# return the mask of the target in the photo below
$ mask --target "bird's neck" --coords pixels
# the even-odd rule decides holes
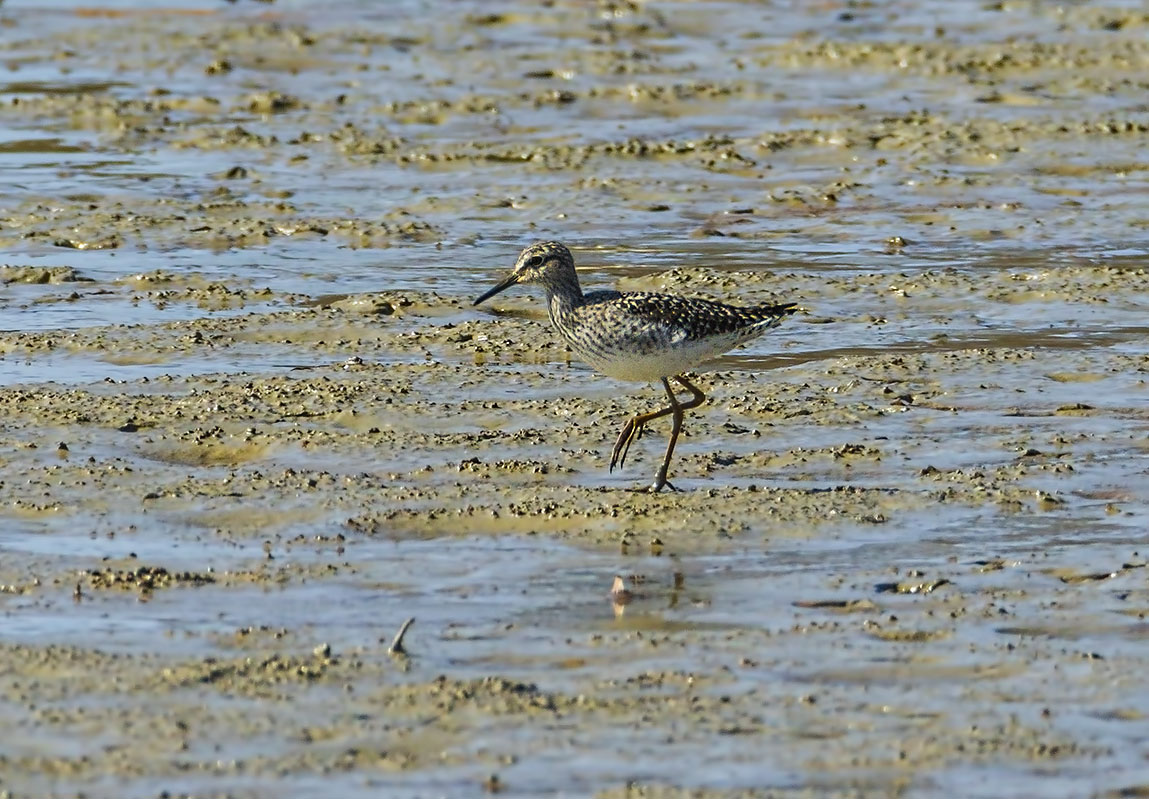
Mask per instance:
[[[576,275],[572,272],[569,276],[565,276],[553,282],[546,284],[545,288],[548,306],[552,320],[569,314],[577,307],[583,303],[584,297]]]

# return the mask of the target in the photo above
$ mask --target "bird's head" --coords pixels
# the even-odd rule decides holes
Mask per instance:
[[[516,284],[527,283],[537,283],[545,285],[556,285],[574,273],[574,262],[569,250],[560,242],[548,241],[533,244],[522,250],[511,273],[504,279],[474,301],[475,306]]]

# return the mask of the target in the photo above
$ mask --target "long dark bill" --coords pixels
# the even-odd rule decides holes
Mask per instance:
[[[507,289],[516,284],[518,281],[517,275],[512,273],[492,288],[483,294],[474,301],[473,305],[477,305]]]

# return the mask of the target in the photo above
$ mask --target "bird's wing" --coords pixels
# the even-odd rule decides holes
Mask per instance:
[[[689,298],[665,294],[636,292],[615,295],[615,300],[627,314],[649,325],[673,329],[672,339],[687,341],[736,333],[754,328],[763,322],[774,321],[794,312],[796,304],[779,304],[750,307],[740,307],[698,298]]]

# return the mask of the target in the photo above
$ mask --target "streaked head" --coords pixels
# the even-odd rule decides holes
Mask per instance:
[[[522,250],[511,273],[503,280],[475,300],[473,304],[477,305],[514,285],[524,283],[536,283],[553,286],[569,281],[575,275],[573,258],[567,247],[556,241],[547,241],[533,244]]]

